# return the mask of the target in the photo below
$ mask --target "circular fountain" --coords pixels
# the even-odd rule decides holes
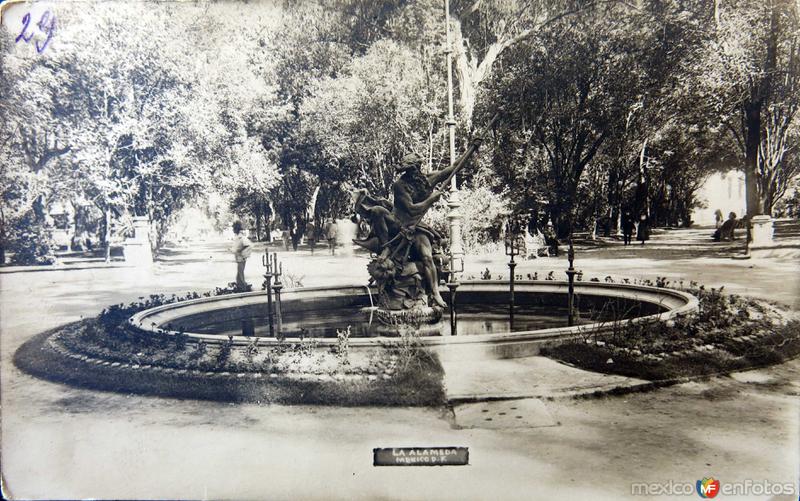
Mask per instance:
[[[519,356],[537,352],[541,344],[567,339],[590,332],[603,332],[617,328],[623,322],[665,321],[676,316],[696,311],[698,302],[694,296],[678,290],[638,285],[594,282],[579,282],[574,285],[577,302],[577,325],[567,326],[567,281],[516,281],[516,306],[513,321],[508,314],[508,281],[479,281],[461,282],[458,293],[458,336],[452,336],[448,323],[439,323],[435,329],[407,326],[408,331],[419,334],[422,345],[443,347],[454,344],[477,343],[488,345],[515,345]],[[335,344],[337,332],[350,326],[352,333],[350,343],[353,348],[375,346],[389,338],[376,317],[375,291],[368,286],[351,286],[302,288],[283,291],[281,304],[282,328],[280,335],[290,341],[313,337],[321,347]],[[228,342],[238,345],[250,344],[252,337],[242,335],[242,323],[250,323],[262,346],[281,342],[275,337],[269,337],[266,292],[253,292],[204,298],[165,305],[136,313],[127,321],[130,327],[158,336],[173,336],[183,333],[190,339],[212,344]]]

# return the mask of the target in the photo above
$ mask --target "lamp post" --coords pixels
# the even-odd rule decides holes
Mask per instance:
[[[509,219],[506,228],[506,234],[504,239],[505,243],[505,254],[511,258],[508,264],[510,272],[509,289],[509,313],[511,326],[513,329],[515,304],[515,294],[514,290],[515,284],[515,269],[517,264],[514,257],[519,254],[521,247],[518,228],[516,223],[513,219]]]
[[[282,276],[282,263],[279,263],[277,259],[277,253],[273,253],[273,275],[275,278],[275,283],[272,287],[275,294],[275,314],[277,326],[277,339],[283,339],[282,326],[281,298],[280,293],[283,286],[280,280],[280,276]]]
[[[617,210],[616,231],[616,238],[623,236],[622,223],[622,209],[623,211],[622,202],[622,193],[624,186],[624,181],[620,179],[617,183],[618,206]]]
[[[574,269],[573,265],[575,256],[572,238],[570,237],[569,241],[568,256],[569,266],[566,272],[568,279],[568,326],[573,326],[575,322],[574,299],[574,278],[578,271]]]
[[[268,311],[267,313],[268,317],[269,331],[270,337],[274,337],[274,325],[272,299],[272,279],[274,275],[273,268],[273,262],[267,249],[262,257],[262,264],[265,268],[264,278],[265,278],[264,286],[267,293],[268,303]]]
[[[449,211],[447,215],[450,231],[450,254],[451,270],[461,270],[459,271],[451,271],[451,275],[463,271],[463,258],[464,254],[461,230],[461,217],[459,209],[461,204],[456,182],[455,174],[451,179],[448,203]],[[448,115],[446,122],[449,134],[449,159],[451,166],[455,159],[455,128],[456,122],[454,116],[452,67],[452,50],[451,33],[449,19],[449,0],[445,0],[446,49],[445,49],[447,72]],[[451,278],[450,283],[457,283],[457,278]]]
[[[448,266],[448,281],[446,284],[450,292],[450,303],[449,307],[450,319],[451,335],[453,336],[457,335],[457,318],[456,295],[456,291],[459,285],[458,276],[457,274],[463,272],[463,260],[455,260],[451,254]]]

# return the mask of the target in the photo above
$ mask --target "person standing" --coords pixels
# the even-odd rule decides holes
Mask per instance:
[[[626,210],[622,216],[621,221],[624,243],[624,245],[628,246],[631,242],[635,226],[635,222],[630,210]]]
[[[546,225],[543,228],[543,238],[547,247],[547,256],[558,256],[559,254],[558,241],[553,223],[551,218],[548,218]]]
[[[715,229],[719,229],[723,222],[723,215],[721,210],[717,208],[714,214],[715,216]]]
[[[642,213],[639,219],[639,224],[637,230],[637,240],[641,241],[641,245],[644,245],[645,241],[649,239],[650,232],[648,219],[646,214]]]
[[[285,250],[288,251],[291,240],[291,237],[290,232],[288,227],[284,227],[281,234]]]
[[[237,264],[236,283],[236,289],[245,290],[248,285],[245,280],[244,272],[247,258],[249,257],[252,250],[252,243],[246,236],[242,235],[242,224],[238,221],[233,223],[234,238],[231,248]]]
[[[310,248],[312,256],[314,253],[316,242],[316,228],[313,221],[309,221],[306,227],[306,240]]]
[[[330,252],[331,255],[335,255],[335,251],[338,229],[335,219],[330,218],[328,222],[325,227],[325,234],[328,241]]]

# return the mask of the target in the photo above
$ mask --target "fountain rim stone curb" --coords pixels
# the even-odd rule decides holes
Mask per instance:
[[[159,397],[235,403],[252,403],[272,405],[376,406],[371,399],[353,402],[349,399],[339,402],[318,401],[312,396],[311,402],[305,396],[304,389],[313,388],[317,385],[340,384],[363,384],[372,397],[397,386],[397,378],[368,378],[361,380],[344,377],[321,381],[316,377],[288,377],[262,373],[249,373],[231,372],[226,376],[220,373],[202,374],[195,371],[172,370],[168,372],[157,366],[142,366],[138,369],[122,364],[118,366],[96,364],[92,362],[99,359],[74,354],[61,345],[57,338],[66,328],[80,324],[91,319],[83,319],[63,324],[34,335],[21,344],[14,352],[12,359],[15,368],[36,378],[81,389]],[[401,401],[379,405],[402,406],[430,406],[447,405],[443,395],[429,394],[430,400],[406,402],[403,394],[397,394]],[[292,385],[303,385],[298,394]],[[174,384],[178,381],[188,384]]]
[[[649,381],[633,384],[625,384],[599,389],[588,388],[582,391],[573,391],[550,395],[526,394],[513,394],[489,396],[483,395],[464,395],[454,398],[448,398],[442,405],[449,406],[464,404],[497,401],[510,401],[534,398],[550,401],[601,398],[608,396],[617,396],[635,393],[643,393],[674,385],[697,381],[709,380],[714,378],[729,376],[732,372],[721,372]],[[82,321],[76,321],[67,323],[40,333],[27,341],[18,351],[31,342],[36,342],[39,350],[48,345],[51,351],[67,358],[73,359],[75,363],[84,363],[89,366],[94,358],[73,353],[58,341],[59,332],[65,327]],[[170,377],[221,379],[220,372],[206,373],[196,370],[188,370],[185,374],[176,370]],[[159,373],[155,366],[141,366],[137,369],[127,364],[123,364],[117,367],[103,367],[101,370],[119,372],[140,372]],[[229,376],[221,376],[227,379],[240,379],[240,374],[248,374],[251,379],[271,379],[276,374],[269,374],[258,372],[254,373],[233,373]],[[49,380],[55,380],[50,377],[35,374],[21,365],[18,360],[20,353],[14,353],[14,365],[29,374]],[[762,369],[770,364],[753,366],[739,372],[743,372]],[[187,398],[186,396],[176,397],[166,394],[157,395],[173,398]],[[150,394],[132,391],[137,394]],[[283,377],[287,380],[295,378]],[[229,401],[224,398],[219,401]],[[246,402],[256,402],[247,399]],[[65,383],[73,387],[72,383]]]
[[[44,342],[53,351],[78,363],[93,365],[107,369],[121,371],[134,371],[156,373],[163,373],[169,375],[208,378],[218,378],[222,377],[231,379],[248,377],[253,379],[257,379],[265,377],[296,381],[319,381],[326,380],[367,381],[372,381],[369,374],[332,374],[328,373],[316,374],[289,372],[276,373],[265,371],[224,371],[181,368],[149,364],[145,365],[106,360],[98,357],[85,355],[74,351],[61,342],[60,338],[62,334],[60,330],[68,326],[82,321],[77,321],[66,324],[46,332],[48,334]]]
[[[635,324],[669,320],[679,316],[697,312],[699,308],[699,301],[694,295],[675,289],[634,284],[583,281],[575,283],[576,294],[603,296],[643,301],[664,306],[664,301],[670,299],[674,304],[665,312],[624,320],[626,324]],[[525,331],[498,333],[470,336],[448,336],[422,337],[418,340],[425,346],[433,347],[476,344],[491,345],[526,342],[549,342],[567,340],[589,333],[604,333],[614,329],[615,322],[599,322],[590,324]],[[128,327],[156,335],[179,336],[179,331],[162,328],[168,321],[163,321],[153,326],[146,326],[145,321],[160,313],[183,308],[201,306],[193,313],[211,311],[217,308],[204,308],[208,304],[244,300],[244,304],[260,303],[256,299],[266,295],[265,290],[201,298],[167,304],[138,312],[130,317],[127,322]],[[287,299],[294,295],[311,295],[316,298],[322,292],[341,294],[348,290],[350,294],[366,289],[370,295],[369,287],[362,284],[287,289],[282,292],[282,297]],[[568,282],[561,280],[515,280],[516,291],[521,292],[531,291],[533,286],[538,291],[566,294]],[[460,293],[468,288],[495,292],[508,290],[509,281],[476,280],[460,282]],[[236,346],[248,345],[256,338],[260,346],[272,346],[280,344],[304,342],[299,338],[286,338],[282,341],[269,337],[232,336],[232,343]],[[350,347],[380,347],[398,338],[397,337],[350,338]],[[184,332],[190,342],[202,341],[209,344],[221,344],[228,341],[228,337],[219,335]],[[335,346],[338,340],[334,338],[312,338],[319,347]],[[649,297],[661,297],[661,301],[648,301],[641,297],[642,292]]]

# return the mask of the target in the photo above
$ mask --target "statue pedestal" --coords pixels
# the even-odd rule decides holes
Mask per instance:
[[[375,312],[377,322],[376,327],[376,331],[382,335],[399,336],[405,332],[410,331],[420,335],[439,335],[444,325],[442,321],[442,309],[434,307],[425,306],[417,308],[400,310],[393,310],[382,308],[378,308]]]
[[[751,247],[765,247],[770,246],[773,242],[773,234],[774,230],[773,225],[773,221],[769,215],[757,215],[752,218],[752,238]]]

